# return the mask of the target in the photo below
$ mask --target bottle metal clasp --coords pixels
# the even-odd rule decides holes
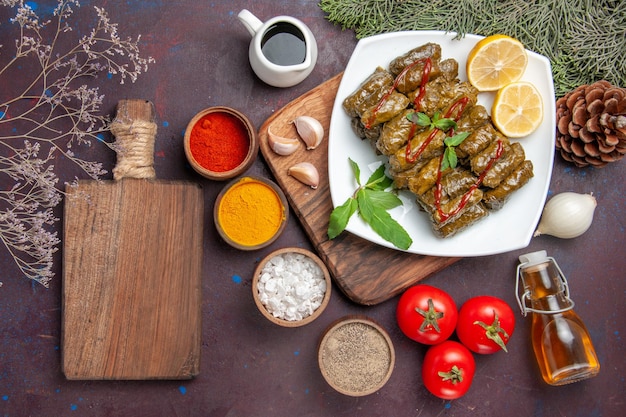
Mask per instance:
[[[552,262],[556,268],[559,274],[559,278],[563,285],[566,299],[568,302],[568,306],[564,308],[556,310],[545,310],[535,309],[529,306],[530,300],[530,290],[527,290],[522,293],[520,291],[520,284],[522,280],[521,272],[524,267],[534,262],[529,261],[521,263],[517,266],[516,281],[516,285],[515,289],[516,293],[516,299],[521,311],[522,315],[526,316],[528,312],[532,312],[542,314],[553,314],[562,313],[574,308],[574,302],[569,295],[569,288],[567,280],[564,274],[556,261],[553,257],[546,257],[544,259]],[[523,284],[521,286],[523,289]]]

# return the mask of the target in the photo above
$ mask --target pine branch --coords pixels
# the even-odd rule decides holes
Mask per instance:
[[[328,14],[327,19],[345,29],[353,29],[358,39],[382,33],[405,30],[438,30],[458,33],[460,37],[470,33],[485,36],[502,33],[517,38],[529,49],[545,56],[551,61],[557,98],[577,87],[604,79],[617,86],[626,86],[626,9],[619,0],[602,0],[594,2],[587,0],[506,0],[502,1],[484,0],[322,0],[319,7]]]

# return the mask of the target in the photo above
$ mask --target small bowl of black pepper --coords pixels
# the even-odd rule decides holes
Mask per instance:
[[[395,351],[391,340],[384,328],[368,317],[360,316],[348,316],[331,324],[323,334],[318,346],[318,364],[323,377],[330,386],[340,393],[348,396],[357,397],[373,394],[384,386],[389,379],[393,371],[395,363]]]

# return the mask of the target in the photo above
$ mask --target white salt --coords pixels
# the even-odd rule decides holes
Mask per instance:
[[[284,253],[271,258],[262,269],[257,286],[260,301],[274,317],[289,321],[298,321],[310,316],[321,305],[326,289],[326,283],[322,269],[310,258],[302,254],[296,253]]]

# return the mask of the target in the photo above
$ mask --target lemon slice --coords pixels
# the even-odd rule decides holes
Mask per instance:
[[[528,60],[527,53],[522,43],[514,38],[504,35],[493,35],[485,38],[478,42],[472,49],[468,55],[466,67],[467,76],[470,83],[480,91],[495,91],[512,82],[518,81],[523,74],[526,68]]]
[[[526,136],[536,130],[543,120],[543,103],[542,98],[538,90],[532,83],[524,81],[509,83],[496,93],[492,108],[492,120],[495,126],[506,136],[512,138],[518,138]]]

